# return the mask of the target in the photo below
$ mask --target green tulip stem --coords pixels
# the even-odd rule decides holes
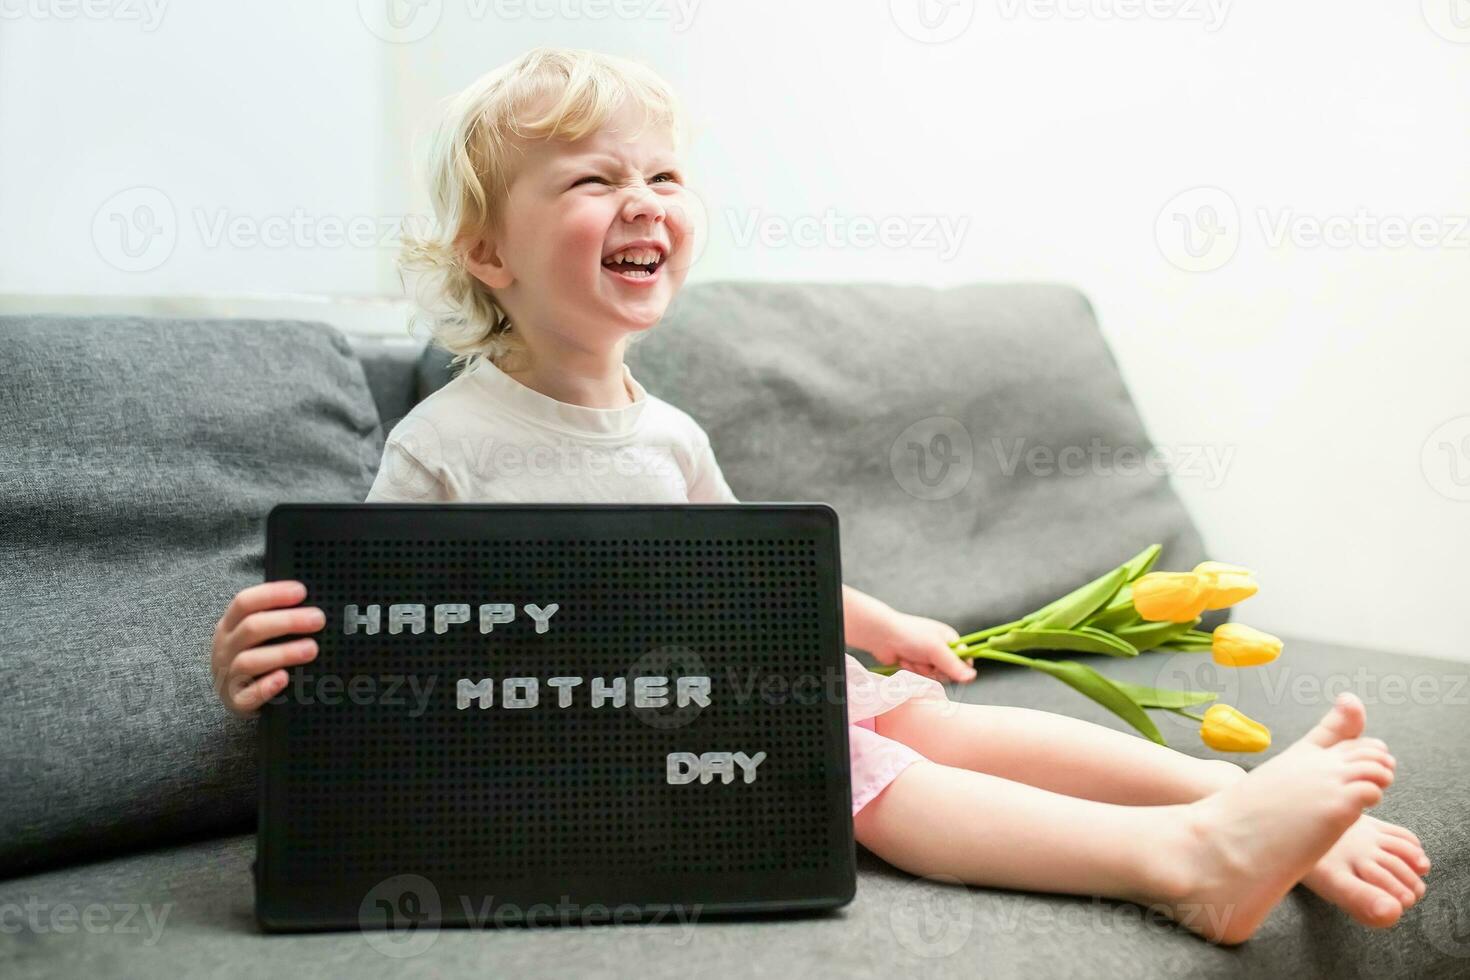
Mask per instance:
[[[1027,621],[1023,619],[1009,623],[987,628],[961,637],[956,640],[949,641],[951,646],[971,646],[990,637],[1004,633],[1023,625]]]
[[[978,645],[958,648],[954,651],[962,659],[973,659],[978,658],[1028,667],[1032,667],[1036,664],[1033,659],[1012,653],[990,649],[982,644]],[[891,675],[900,668],[896,665],[881,665],[869,669],[873,672],[883,675]]]
[[[1170,708],[1166,709],[1194,720],[1201,723],[1205,721],[1204,717],[1199,715],[1194,714],[1179,708]]]

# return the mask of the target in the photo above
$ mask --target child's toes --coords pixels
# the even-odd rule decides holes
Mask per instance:
[[[1424,881],[1410,868],[1408,864],[1394,854],[1385,852],[1379,855],[1378,863],[1391,873],[1406,887],[1412,892],[1415,902],[1424,895],[1426,888]]]
[[[1384,850],[1401,858],[1408,866],[1419,874],[1427,873],[1430,867],[1430,862],[1420,847],[1399,836],[1385,833],[1380,838],[1380,845]]]
[[[1403,826],[1390,823],[1383,821],[1379,821],[1382,830],[1388,833],[1407,841],[1423,852],[1422,842],[1413,832]]]
[[[1367,882],[1348,869],[1344,869],[1335,876],[1333,883],[1338,894],[1337,903],[1356,921],[1365,926],[1383,928],[1393,925],[1402,916],[1403,906],[1399,901],[1381,888]]]
[[[1391,872],[1372,859],[1363,859],[1354,863],[1354,869],[1359,877],[1370,884],[1374,885],[1394,898],[1401,905],[1401,910],[1411,905],[1416,899],[1414,893]]]
[[[1302,740],[1327,748],[1347,740],[1358,738],[1364,730],[1366,719],[1366,711],[1361,699],[1351,692],[1345,692],[1338,697],[1332,708]]]
[[[1373,783],[1384,790],[1394,782],[1394,771],[1383,763],[1373,760],[1357,760],[1348,762],[1347,769],[1348,778],[1355,781],[1363,780]]]
[[[1362,746],[1345,753],[1345,758],[1349,761],[1374,761],[1390,770],[1396,770],[1396,759],[1388,752],[1369,746]]]

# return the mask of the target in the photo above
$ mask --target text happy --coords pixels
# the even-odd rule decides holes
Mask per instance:
[[[388,634],[400,634],[406,625],[412,634],[423,634],[427,628],[427,605],[420,603],[389,604],[388,611]],[[381,605],[372,603],[362,611],[357,603],[344,606],[342,621],[344,635],[355,635],[360,628],[368,635],[379,634],[381,626]],[[447,603],[433,605],[433,626],[435,634],[445,634],[450,626],[469,622],[471,614],[468,603]],[[485,603],[478,606],[479,633],[486,634],[493,632],[495,626],[514,622],[517,607],[508,603]],[[544,607],[528,603],[523,606],[523,611],[534,621],[536,634],[545,634],[549,629],[549,620],[560,607],[555,602]]]

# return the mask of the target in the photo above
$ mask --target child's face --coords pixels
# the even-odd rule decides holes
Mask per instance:
[[[627,106],[602,129],[577,142],[541,141],[526,144],[520,171],[509,189],[504,234],[471,257],[470,269],[491,288],[522,332],[553,331],[578,349],[601,350],[657,323],[685,279],[699,229],[692,227],[693,198],[683,185],[684,174],[670,134],[652,126],[631,140],[640,120],[637,108]],[[659,254],[651,273],[614,271],[605,261],[636,241]]]

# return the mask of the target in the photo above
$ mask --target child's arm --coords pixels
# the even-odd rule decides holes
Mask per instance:
[[[931,678],[966,682],[974,679],[976,671],[956,655],[948,643],[960,635],[953,628],[936,620],[899,612],[876,598],[844,584],[842,588],[845,638],[847,644],[869,652],[882,664],[893,664]]]

